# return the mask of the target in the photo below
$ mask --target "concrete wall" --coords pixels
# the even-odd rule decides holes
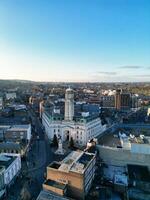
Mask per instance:
[[[62,189],[57,188],[52,186],[46,185],[48,184],[43,184],[43,189],[49,191],[53,192],[59,195],[64,196],[65,195],[65,191]]]
[[[99,154],[100,158],[102,158],[104,162],[113,165],[122,166],[126,166],[128,164],[132,164],[148,166],[150,170],[150,156],[147,154],[143,154],[131,153],[130,150],[125,150],[118,148],[114,148],[108,147],[97,145],[98,151],[99,149]]]

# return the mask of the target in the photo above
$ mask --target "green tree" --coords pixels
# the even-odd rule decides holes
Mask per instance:
[[[54,147],[58,147],[58,140],[56,134],[54,134],[53,138],[53,142],[52,143]]]
[[[69,147],[72,148],[74,147],[74,142],[72,137],[70,138]]]

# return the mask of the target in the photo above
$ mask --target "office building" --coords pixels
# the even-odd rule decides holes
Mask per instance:
[[[54,192],[62,196],[68,196],[73,198],[77,200],[78,199],[85,199],[85,197],[88,193],[91,187],[95,174],[95,163],[96,161],[95,154],[83,152],[81,151],[72,151],[63,161],[59,162],[52,162],[47,168],[47,176],[46,180],[43,185],[43,189],[46,190],[50,190],[48,191]]]
[[[11,142],[22,142],[22,141],[26,143],[29,143],[31,138],[31,125],[29,124],[27,125],[18,125],[8,126],[8,129],[5,129],[4,134],[3,132],[4,136],[4,141]]]

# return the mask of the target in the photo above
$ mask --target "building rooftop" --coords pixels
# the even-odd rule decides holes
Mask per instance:
[[[128,165],[127,167],[128,169],[129,179],[138,181],[149,182],[150,180],[150,174],[149,170],[147,166],[133,165]]]
[[[8,125],[12,125],[19,124],[17,125],[21,124],[19,125],[24,124],[29,124],[29,117],[27,116],[12,116],[8,117],[0,116],[0,125],[5,125],[3,124]]]
[[[23,148],[23,143],[7,142],[3,142],[1,143],[0,144],[0,150],[9,150],[7,149],[14,150],[21,150],[22,146]]]
[[[42,190],[36,200],[70,200],[66,197],[64,197],[57,195],[59,194],[55,194],[53,193],[48,191]]]
[[[3,154],[0,154],[0,166],[5,166],[3,167],[8,168],[11,164],[17,157],[16,156],[12,156]]]
[[[86,167],[90,161],[94,158],[95,154],[87,153],[80,151],[72,151],[66,158],[59,163],[55,162],[52,163],[48,166],[55,169],[56,169],[60,171],[67,172],[73,172],[83,174],[86,168]]]
[[[10,126],[8,130],[11,131],[26,131],[29,127],[30,129],[30,124],[25,124],[27,125],[16,125]]]
[[[109,134],[102,135],[104,136],[99,139],[99,144],[102,145],[106,146],[113,147],[121,146],[121,144],[120,140],[118,136],[118,134],[109,133]]]
[[[127,140],[130,144],[133,143],[142,144],[146,144],[150,145],[150,137],[142,135],[136,135],[136,136],[129,133],[124,132],[126,131],[121,131],[122,133],[121,135],[119,130],[120,129],[117,130],[113,133],[107,133],[100,138],[98,142],[101,145],[111,147],[121,147],[121,143],[120,138],[125,142],[126,141],[127,143]]]
[[[99,114],[97,113],[92,113],[86,116],[87,115],[83,116],[82,112],[78,112],[80,113],[75,113],[74,118],[73,116],[73,121],[77,122],[81,122],[81,123],[85,122],[89,122],[95,119],[99,118]],[[64,114],[62,113],[54,113],[50,111],[46,110],[45,113],[50,120],[57,121],[63,121],[64,119]]]
[[[130,138],[130,142],[132,143],[143,144],[150,144],[150,137],[142,135],[141,135],[137,137]]]
[[[88,122],[93,120],[99,117],[100,109],[98,105],[87,104],[85,103],[81,105],[79,104],[75,104],[74,107],[74,116],[73,120],[76,122]],[[46,114],[48,118],[54,121],[60,121],[64,120],[64,113],[65,107],[64,102],[57,102],[57,104],[54,102],[52,106],[45,110],[45,114]],[[55,110],[59,110],[59,112],[55,112]]]
[[[44,184],[50,186],[63,190],[66,188],[66,184],[60,183],[53,180],[48,179],[48,180],[45,181]]]

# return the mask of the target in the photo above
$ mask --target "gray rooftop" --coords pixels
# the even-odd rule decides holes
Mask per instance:
[[[48,191],[42,190],[36,200],[69,200],[67,197],[63,197],[56,194],[52,193]]]
[[[5,166],[3,167],[8,168],[11,164],[17,157],[16,156],[12,156],[8,155],[0,154],[0,166]]]
[[[83,174],[85,170],[87,165],[89,164],[87,163],[90,163],[93,158],[94,158],[95,154],[87,153],[80,151],[73,151],[59,163],[54,162],[49,165],[50,168],[52,168],[56,169],[60,171],[67,172],[73,172],[81,174]]]

